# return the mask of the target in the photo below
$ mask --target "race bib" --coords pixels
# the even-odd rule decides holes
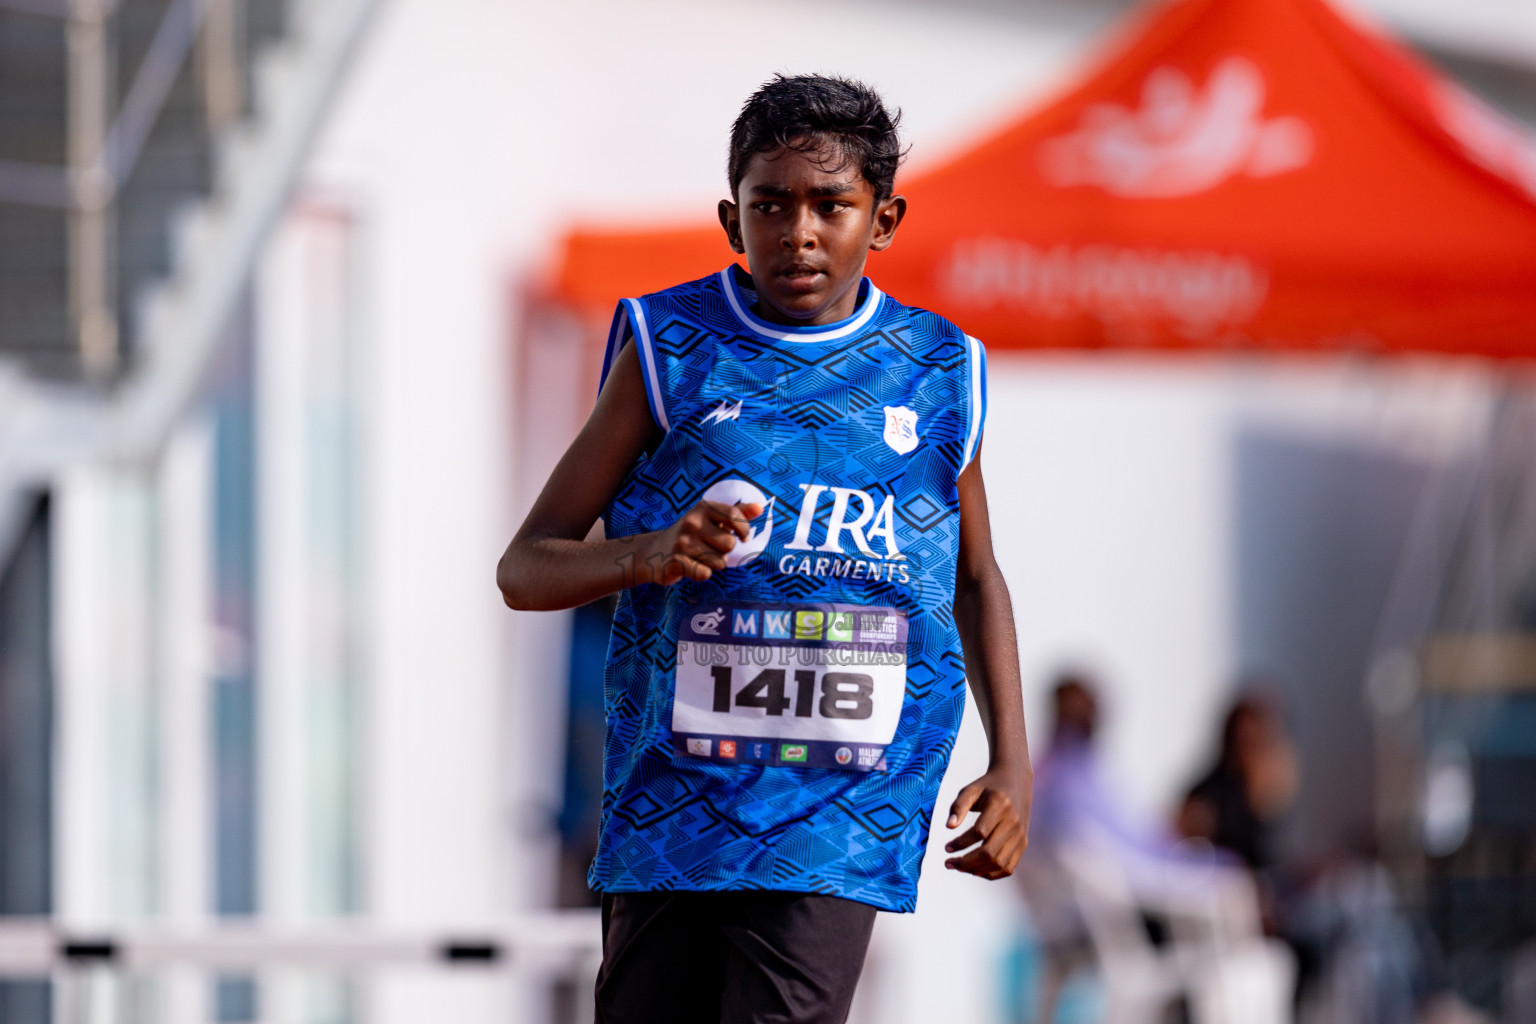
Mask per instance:
[[[860,770],[884,770],[884,751],[894,737],[906,690],[907,624],[905,616],[894,608],[840,604],[774,605],[726,603],[688,608],[679,627],[672,728],[678,753],[719,762]]]

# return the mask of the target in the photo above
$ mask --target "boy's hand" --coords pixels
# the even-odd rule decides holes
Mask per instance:
[[[1009,876],[1015,868],[1028,843],[1028,819],[1031,799],[1032,777],[1028,769],[1021,771],[995,768],[962,789],[953,804],[946,824],[949,829],[957,828],[972,810],[979,812],[979,818],[973,826],[946,844],[945,852],[967,851],[946,860],[945,867],[993,880]]]
[[[655,545],[644,561],[650,566],[652,583],[671,585],[685,578],[700,581],[708,580],[714,572],[726,568],[725,555],[750,533],[752,520],[763,513],[763,505],[756,503],[727,504],[711,501],[701,501],[670,527],[654,535],[656,539]]]

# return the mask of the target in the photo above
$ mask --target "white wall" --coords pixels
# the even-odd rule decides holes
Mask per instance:
[[[1166,804],[1203,752],[1206,724],[1199,714],[1225,690],[1227,679],[1227,432],[1230,404],[1219,364],[1095,359],[1004,357],[991,362],[992,405],[983,456],[993,517],[995,547],[1013,593],[1033,742],[1042,747],[1047,729],[1045,691],[1053,673],[1069,663],[1097,672],[1104,687],[1105,745],[1111,771],[1131,804],[1150,816],[1166,816]]]

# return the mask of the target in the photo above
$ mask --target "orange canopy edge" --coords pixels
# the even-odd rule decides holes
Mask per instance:
[[[1382,35],[1345,19],[1320,0],[1178,0],[1152,12],[1129,39],[1060,99],[1016,121],[944,166],[899,184],[911,207],[892,249],[870,257],[869,275],[902,302],[940,312],[995,349],[1129,348],[1419,351],[1508,357],[1536,354],[1536,146],[1476,99]],[[704,276],[734,259],[717,225],[660,231],[572,230],[564,240],[554,286],[562,300],[585,311],[610,310],[616,300]]]

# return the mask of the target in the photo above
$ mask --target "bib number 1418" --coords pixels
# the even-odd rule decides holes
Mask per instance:
[[[678,754],[731,764],[857,771],[883,770],[885,750],[893,741],[906,699],[907,635],[905,616],[895,607],[834,604],[784,606],[724,601],[714,606],[689,607],[679,617],[672,699],[671,732]]]
[[[770,668],[762,669],[748,681],[745,671],[737,673],[733,667],[716,665],[711,668],[713,683],[713,712],[729,714],[733,707],[762,709],[768,716],[844,720],[863,720],[873,716],[875,681],[871,675],[857,672],[829,671],[819,674],[811,669],[786,670]]]

